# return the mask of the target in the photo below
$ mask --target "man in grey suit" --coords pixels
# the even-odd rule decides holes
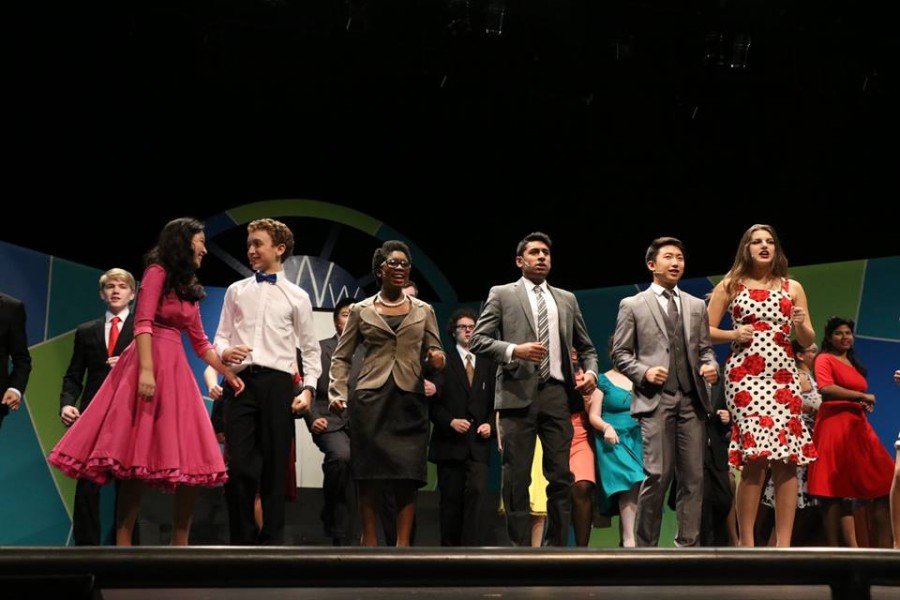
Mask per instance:
[[[646,266],[653,275],[651,287],[620,302],[613,344],[613,360],[616,367],[634,383],[631,413],[641,424],[645,477],[639,493],[636,527],[637,546],[657,546],[659,538],[665,494],[676,472],[678,484],[676,498],[677,530],[675,542],[677,546],[696,546],[699,542],[703,492],[703,464],[706,415],[712,411],[706,383],[713,384],[718,380],[718,367],[711,343],[705,302],[677,288],[684,271],[684,248],[681,241],[672,237],[661,237],[653,241],[646,252]]]
[[[502,493],[510,540],[514,545],[529,546],[531,535],[529,485],[536,437],[540,438],[543,449],[543,471],[547,480],[548,524],[546,539],[548,545],[563,546],[567,544],[571,519],[571,487],[573,478],[568,464],[573,434],[571,412],[583,405],[582,394],[589,394],[596,388],[598,365],[597,353],[588,334],[577,300],[571,292],[550,286],[545,282],[551,266],[551,239],[542,232],[532,232],[518,243],[515,259],[523,277],[513,283],[492,287],[470,342],[470,351],[498,363],[494,409],[499,411],[499,434],[502,440]],[[582,383],[576,387],[570,357],[571,347],[576,348],[586,373]]]

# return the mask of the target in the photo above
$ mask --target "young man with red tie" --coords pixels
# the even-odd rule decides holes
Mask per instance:
[[[60,417],[64,425],[70,427],[88,407],[92,399],[123,351],[133,339],[133,318],[129,307],[135,296],[135,280],[131,273],[118,267],[104,272],[99,281],[99,295],[106,307],[104,317],[80,325],[76,330],[72,357],[64,377],[60,399]],[[75,545],[101,545],[100,495],[101,486],[87,479],[78,479],[76,486],[73,511],[73,540]]]

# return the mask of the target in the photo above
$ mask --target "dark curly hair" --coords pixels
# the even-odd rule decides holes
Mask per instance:
[[[449,318],[446,325],[446,332],[452,337],[454,336],[457,324],[458,321],[463,318],[470,318],[472,321],[477,323],[478,316],[470,309],[463,307],[454,311]]]
[[[196,275],[196,268],[192,243],[194,235],[204,232],[204,223],[190,217],[176,218],[167,223],[159,235],[157,243],[145,256],[145,266],[160,264],[166,270],[166,278],[163,294],[174,291],[179,299],[192,302],[197,302],[207,296]]]
[[[373,273],[378,284],[381,285],[381,266],[392,252],[401,252],[405,254],[408,261],[412,263],[412,256],[408,246],[404,242],[397,240],[386,240],[381,247],[376,249],[373,255],[372,264]]]
[[[844,325],[848,326],[851,332],[855,332],[855,322],[851,319],[839,316],[830,316],[825,325],[824,335],[821,346],[821,352],[835,353],[835,348],[831,341],[831,337],[836,329]],[[867,374],[867,370],[856,358],[853,346],[847,350],[847,357],[849,361],[860,374],[864,376]]]

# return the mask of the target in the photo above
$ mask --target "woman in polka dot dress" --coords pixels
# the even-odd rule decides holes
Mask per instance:
[[[775,529],[777,546],[785,547],[790,545],[796,506],[797,487],[796,466],[810,463],[816,455],[810,434],[800,418],[802,404],[798,373],[791,346],[792,329],[801,345],[808,346],[814,342],[815,333],[808,317],[805,292],[800,284],[787,276],[788,260],[781,250],[774,227],[757,224],[749,228],[742,237],[733,266],[711,293],[708,309],[712,343],[731,342],[732,349],[724,368],[726,400],[734,419],[729,462],[742,470],[736,497],[740,542],[741,546],[754,546],[753,530],[767,469],[771,466],[775,489]],[[732,329],[718,328],[727,311],[732,320]]]

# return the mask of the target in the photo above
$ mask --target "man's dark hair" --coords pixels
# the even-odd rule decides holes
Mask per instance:
[[[338,318],[342,309],[347,306],[353,304],[356,300],[348,296],[341,299],[336,303],[334,308],[332,312],[333,317],[333,321],[337,321]]]
[[[540,241],[547,245],[548,249],[552,247],[552,243],[550,237],[546,234],[539,231],[528,233],[518,244],[516,250],[516,256],[522,256],[526,246],[529,242],[536,241]]]
[[[683,254],[685,251],[684,244],[677,238],[669,236],[665,237],[659,237],[652,241],[645,254],[645,263],[656,260],[660,248],[670,245],[678,247]]]

